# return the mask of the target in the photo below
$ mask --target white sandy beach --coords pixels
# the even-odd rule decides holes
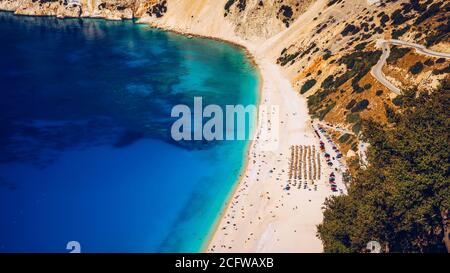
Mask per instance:
[[[308,189],[293,187],[288,191],[284,189],[288,180],[288,170],[291,145],[315,145],[319,150],[319,139],[315,134],[309,117],[305,98],[294,91],[290,83],[282,74],[278,66],[270,61],[260,57],[256,56],[256,61],[260,69],[263,82],[261,98],[261,103],[268,105],[278,105],[280,109],[280,136],[278,149],[274,151],[263,151],[261,140],[262,128],[257,129],[258,137],[253,143],[248,155],[249,161],[245,172],[218,225],[206,250],[210,252],[323,252],[322,243],[316,236],[316,227],[322,220],[322,205],[326,197],[332,194],[328,181],[328,176],[332,171],[326,164],[322,156],[322,164],[321,181],[315,181],[316,191],[310,180]],[[337,183],[339,188],[343,188],[341,176],[337,173]]]
[[[279,126],[279,139],[275,150],[267,151],[263,135],[267,128],[259,126],[256,130],[257,137],[252,143],[248,153],[248,164],[226,207],[204,251],[209,252],[323,252],[322,242],[316,237],[316,226],[322,222],[322,205],[326,197],[336,194],[331,191],[328,181],[329,175],[333,170],[327,166],[322,152],[321,156],[321,179],[314,182],[308,179],[306,189],[304,178],[300,187],[298,183],[289,190],[285,190],[288,180],[289,161],[291,156],[291,145],[314,146],[316,151],[320,151],[318,136],[314,133],[307,107],[306,99],[293,89],[288,76],[283,74],[280,68],[274,61],[279,49],[275,47],[279,39],[295,39],[282,32],[268,41],[253,42],[245,41],[233,32],[233,27],[223,20],[221,24],[207,24],[208,21],[220,23],[209,17],[222,12],[220,5],[206,5],[203,11],[192,10],[188,13],[177,13],[176,10],[190,9],[179,2],[180,7],[168,11],[168,15],[160,19],[142,18],[139,23],[147,23],[153,26],[190,35],[196,35],[218,39],[241,45],[246,48],[253,58],[260,71],[262,81],[260,99],[260,103],[269,106],[278,106],[280,112],[278,124],[274,118],[269,127]],[[292,27],[301,27],[303,20],[308,20],[315,14],[313,10],[301,16]],[[336,185],[345,192],[341,174],[336,172]],[[184,15],[202,13],[200,21],[193,21]],[[323,4],[319,2],[314,5],[316,9]],[[327,151],[331,150],[331,145],[326,143]]]

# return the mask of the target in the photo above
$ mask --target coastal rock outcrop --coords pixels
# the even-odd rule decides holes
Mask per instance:
[[[61,18],[68,17],[90,17],[103,18],[112,20],[131,19],[134,17],[134,8],[139,6],[140,2],[131,0],[109,0],[105,1],[99,0],[22,0],[18,1],[14,0],[2,0],[0,3],[0,10],[14,11],[17,14],[23,15],[42,16],[56,16]]]
[[[190,31],[196,34],[211,36],[227,39],[232,35],[246,40],[255,41],[264,41],[285,30],[304,12],[306,11],[313,1],[311,0],[292,0],[274,1],[252,0],[224,0],[208,1],[209,0],[188,1],[158,0],[151,4],[147,11],[142,17],[142,22],[146,22],[157,26],[164,27],[176,28],[180,31]]]

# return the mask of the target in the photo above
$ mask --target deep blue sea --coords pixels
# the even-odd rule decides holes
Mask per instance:
[[[58,19],[50,17],[25,17],[1,12],[0,17],[0,252],[68,252],[65,245],[70,241],[79,241],[82,252],[200,252],[243,167],[248,141],[186,141],[179,144],[170,138],[170,129],[175,119],[170,117],[172,106],[179,104],[192,105],[194,96],[202,96],[204,104],[233,105],[258,103],[258,74],[243,50],[217,41],[187,37],[154,29],[128,21],[120,22],[90,19]]]

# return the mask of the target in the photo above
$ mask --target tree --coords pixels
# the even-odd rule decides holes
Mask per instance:
[[[369,167],[357,174],[350,186],[348,195],[330,198],[325,203],[324,221],[318,228],[318,236],[323,240],[325,252],[362,252],[368,242],[375,240],[381,243],[385,252],[439,252],[450,251],[449,232],[450,187],[449,170],[449,141],[450,115],[448,107],[450,103],[450,84],[446,80],[439,89],[430,94],[426,92],[407,91],[401,98],[402,102],[394,128],[387,129],[372,121],[365,121],[363,127],[365,139],[371,143],[369,150]]]

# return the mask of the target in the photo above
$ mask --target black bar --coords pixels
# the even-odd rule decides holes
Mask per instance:
[[[32,268],[39,272],[38,268],[48,271],[53,269],[58,272],[72,271],[83,272],[104,272],[108,271],[117,272],[234,272],[302,272],[308,273],[323,272],[334,273],[352,268],[358,269],[362,272],[371,271],[383,272],[392,270],[392,263],[400,264],[402,273],[413,270],[425,265],[447,265],[449,256],[445,254],[436,255],[432,254],[0,254],[0,262],[3,268],[15,268],[14,272],[20,272],[22,266],[24,270]]]

